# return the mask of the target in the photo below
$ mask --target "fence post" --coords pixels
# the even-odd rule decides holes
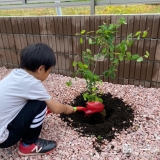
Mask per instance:
[[[26,0],[22,0],[22,4],[26,4]]]
[[[95,0],[90,0],[90,14],[93,15],[95,14]]]
[[[62,12],[61,7],[56,7],[57,16],[58,15],[62,15]],[[60,1],[55,1],[55,3],[60,3]]]

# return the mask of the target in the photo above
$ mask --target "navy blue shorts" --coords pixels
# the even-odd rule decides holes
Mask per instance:
[[[4,142],[0,144],[0,148],[6,148],[16,144],[18,141],[22,139],[23,142],[27,144],[31,144],[35,142],[38,138],[40,134],[42,127],[42,123],[44,118],[46,114],[46,103],[42,101],[33,100],[29,100],[19,113],[8,126],[7,129],[9,130],[9,134],[8,138]]]

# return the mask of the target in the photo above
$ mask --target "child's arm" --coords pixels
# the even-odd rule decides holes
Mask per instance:
[[[50,110],[51,112],[55,113],[59,114],[57,113],[62,113],[69,114],[74,112],[74,111],[73,107],[69,105],[65,105],[55,101],[53,99],[49,99],[51,100],[46,101],[47,106]]]

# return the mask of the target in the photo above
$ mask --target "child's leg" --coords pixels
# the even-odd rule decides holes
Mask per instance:
[[[9,147],[17,143],[18,141],[22,139],[22,142],[26,144],[30,145],[34,143],[39,140],[38,138],[41,131],[43,121],[46,114],[46,106],[45,102],[33,100],[34,101],[28,101],[27,103],[16,117],[8,126],[9,134],[9,136],[6,141],[1,144],[0,143],[0,148],[4,148]],[[52,148],[52,149],[56,147],[56,143],[53,141],[49,141],[50,148]],[[45,141],[47,141],[46,139]],[[49,151],[49,148],[48,149]]]

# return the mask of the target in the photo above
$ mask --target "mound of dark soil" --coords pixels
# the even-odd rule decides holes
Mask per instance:
[[[69,115],[63,115],[65,114],[60,115],[61,119],[67,122],[68,125],[74,127],[83,136],[88,136],[95,135],[97,138],[97,142],[102,143],[104,139],[108,139],[106,140],[111,141],[115,136],[115,132],[119,133],[121,131],[128,128],[133,125],[134,116],[134,112],[132,108],[128,105],[123,102],[123,100],[116,97],[112,98],[112,96],[109,92],[108,94],[104,94],[100,97],[103,99],[103,103],[105,107],[106,115],[105,119],[103,121],[103,117],[101,113],[96,113],[90,116],[85,117],[83,112],[77,112],[73,114]],[[74,103],[70,104],[73,106],[84,106],[84,108],[86,103],[83,99],[82,93],[81,95],[75,98]],[[74,121],[70,121],[71,118]]]

